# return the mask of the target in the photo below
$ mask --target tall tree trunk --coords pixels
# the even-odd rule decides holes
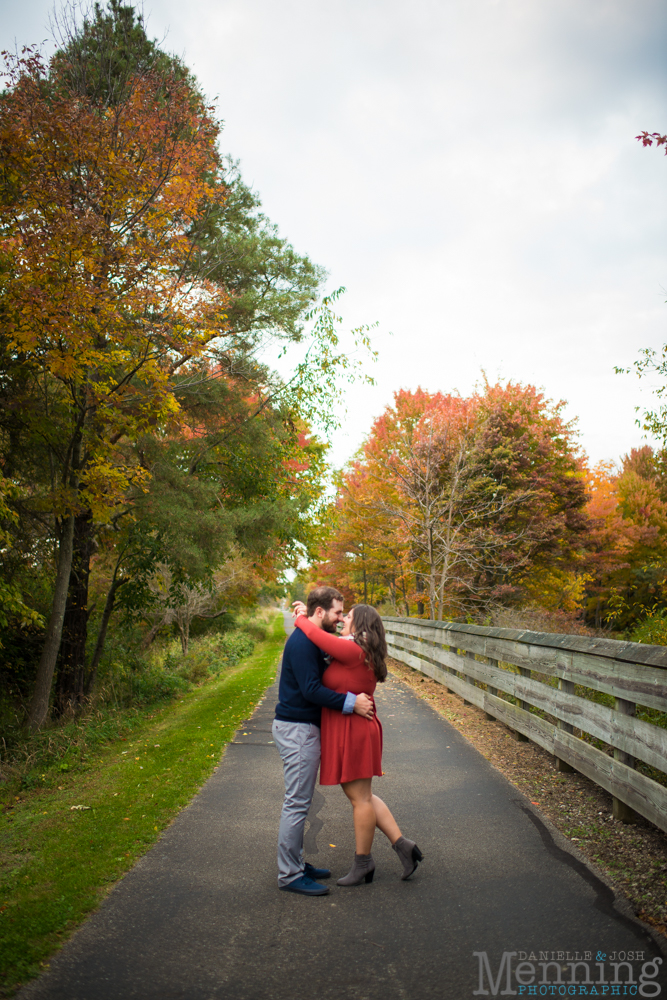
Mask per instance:
[[[86,668],[87,629],[89,616],[88,601],[90,562],[94,546],[92,513],[89,509],[75,517],[72,563],[64,618],[56,684],[56,709],[61,714],[78,707],[84,699],[86,687],[89,687]]]
[[[423,577],[421,573],[417,573],[415,576],[415,587],[418,595],[422,594],[424,590]],[[425,609],[423,600],[418,596],[417,605],[417,614],[423,616]]]
[[[400,571],[400,575],[399,578],[401,582],[401,590],[403,598],[405,609],[405,616],[408,617],[410,616],[410,612],[404,573],[402,563],[399,558],[398,563]]]
[[[189,637],[190,619],[187,614],[177,617],[177,626],[179,630],[183,656],[187,656],[189,645]]]
[[[94,687],[100,662],[104,647],[108,626],[114,607],[116,594],[119,588],[127,581],[119,579],[117,575],[120,561],[119,560],[114,571],[114,575],[107,596],[95,648],[85,683],[84,693],[86,697]]]
[[[439,611],[438,620],[440,621],[444,620],[444,595],[445,585],[449,578],[450,562],[450,557],[449,540],[448,538],[443,559],[443,567],[440,575],[439,592]]]
[[[147,634],[142,641],[142,649],[144,650],[148,649],[154,640],[159,630],[165,622],[162,620],[151,628]]]
[[[51,687],[61,639],[73,553],[74,515],[70,515],[63,523],[59,549],[58,563],[53,602],[46,633],[45,641],[38,667],[34,691],[28,714],[28,724],[31,732],[37,731],[44,723],[48,715]]]
[[[434,544],[430,540],[429,547],[429,554],[430,558],[429,569],[428,592],[429,602],[429,616],[431,620],[436,620],[437,611],[436,588],[435,579],[437,570],[433,553]]]

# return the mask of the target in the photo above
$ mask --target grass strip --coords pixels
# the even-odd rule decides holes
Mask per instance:
[[[242,720],[249,716],[269,683],[273,680],[285,637],[282,617],[278,615],[267,638],[238,666],[214,677],[134,728],[130,735],[98,749],[85,774],[58,774],[58,787],[42,787],[4,800],[0,828],[0,996],[10,997],[25,982],[38,974],[48,958],[101,901],[109,890],[150,847],[211,774]]]

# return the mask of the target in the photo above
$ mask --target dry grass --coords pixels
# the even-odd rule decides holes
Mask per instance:
[[[484,711],[464,704],[460,698],[447,692],[446,688],[396,660],[388,659],[388,666],[392,673],[428,702],[465,736],[485,758],[529,798],[552,823],[604,872],[616,889],[626,897],[639,917],[667,936],[667,835],[642,818],[630,826],[612,818],[612,796],[579,773],[565,774],[555,772],[555,758],[533,743],[516,741],[511,731],[503,723],[487,720]]]

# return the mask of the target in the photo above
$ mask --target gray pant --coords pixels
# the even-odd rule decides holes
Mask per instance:
[[[290,722],[275,719],[272,728],[275,743],[283,761],[285,796],[280,821],[278,843],[278,881],[280,886],[288,884],[304,872],[303,844],[305,822],[312,800],[320,759],[320,728],[312,723]]]

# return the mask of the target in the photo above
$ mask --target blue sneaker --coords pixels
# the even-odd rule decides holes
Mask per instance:
[[[309,878],[314,880],[321,879],[326,879],[331,877],[331,870],[324,868],[316,868],[306,861],[303,874]]]
[[[329,894],[330,890],[328,886],[321,885],[306,875],[302,875],[288,884],[279,887],[281,890],[310,896],[317,896]]]

